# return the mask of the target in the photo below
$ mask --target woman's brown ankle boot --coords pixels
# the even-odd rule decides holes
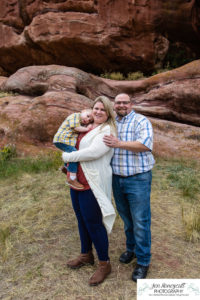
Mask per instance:
[[[104,280],[111,272],[111,265],[109,261],[99,261],[99,265],[97,269],[90,279],[89,281],[89,285],[94,286],[99,284],[104,281]]]
[[[70,260],[67,262],[67,266],[73,269],[79,268],[85,265],[89,264],[93,265],[94,263],[94,257],[92,251],[90,251],[87,253],[81,254],[76,258],[72,260]]]

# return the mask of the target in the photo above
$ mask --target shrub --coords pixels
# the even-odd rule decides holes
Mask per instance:
[[[0,150],[0,161],[5,161],[9,160],[14,157],[16,157],[16,149],[15,145],[11,144],[7,144],[9,145],[4,146],[4,148]]]
[[[11,96],[15,96],[19,94],[18,93],[8,92],[0,91],[0,98]]]
[[[109,72],[111,73],[107,72],[106,73],[99,75],[103,78],[105,78],[115,80],[137,80],[143,78],[145,78],[144,74],[142,72],[138,71],[136,72],[132,72],[128,73],[127,77],[122,74],[123,73],[117,72]]]
[[[114,80],[123,80],[125,79],[122,73],[118,72],[113,72],[109,73],[107,72],[105,73],[100,75],[101,77]]]
[[[145,78],[144,74],[140,71],[136,71],[138,72],[134,72],[128,73],[127,80],[137,80],[143,78]]]

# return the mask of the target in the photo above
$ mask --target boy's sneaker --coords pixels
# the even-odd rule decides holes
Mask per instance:
[[[67,168],[64,166],[60,167],[59,169],[62,173],[67,174]]]
[[[72,180],[71,178],[67,178],[66,184],[76,189],[80,190],[84,189],[84,186],[80,183],[77,181],[77,179]]]

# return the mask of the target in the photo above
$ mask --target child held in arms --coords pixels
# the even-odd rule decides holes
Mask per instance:
[[[93,122],[92,109],[85,109],[78,113],[74,113],[68,116],[61,125],[58,130],[54,137],[53,142],[56,147],[65,152],[69,152],[76,151],[75,147],[78,135],[78,133],[81,133],[86,132],[90,130],[92,125],[90,124]],[[77,171],[78,163],[72,162],[70,163],[69,163],[67,168],[67,164],[61,168],[61,170],[64,174],[70,173],[66,183],[71,186],[77,189],[83,189],[84,187],[81,183],[77,181],[77,179],[76,175]]]

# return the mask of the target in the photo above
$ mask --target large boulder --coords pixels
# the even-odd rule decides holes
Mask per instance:
[[[70,113],[79,111],[87,107],[91,107],[93,100],[100,95],[107,95],[112,102],[117,94],[124,92],[130,94],[134,110],[153,118],[153,124],[163,124],[154,126],[159,130],[162,129],[160,136],[162,138],[162,131],[166,132],[165,123],[167,128],[174,128],[173,132],[175,132],[175,125],[171,126],[169,122],[176,122],[178,131],[181,127],[184,133],[185,129],[188,136],[194,136],[195,142],[199,142],[200,132],[200,104],[200,60],[198,60],[176,69],[147,78],[135,81],[116,81],[98,77],[75,68],[55,65],[43,66],[34,66],[22,68],[8,78],[4,77],[0,77],[0,89],[3,96],[0,100],[0,144],[24,142],[37,145],[38,144],[51,143],[54,134],[61,123]],[[159,142],[157,145],[162,146]],[[164,140],[162,145],[165,145]]]
[[[185,59],[194,59],[199,57],[200,51],[199,45],[200,39],[200,1],[164,0],[129,0],[125,1],[119,0],[112,1],[108,0],[62,0],[58,1],[50,0],[28,0],[24,1],[1,0],[0,21],[0,75],[4,75],[5,71],[11,74],[20,68],[31,65],[42,65],[55,64],[76,67],[86,71],[97,73],[117,70],[125,73],[140,70],[144,72],[150,72],[155,68],[162,67],[167,60],[178,60],[173,63],[183,63]]]

